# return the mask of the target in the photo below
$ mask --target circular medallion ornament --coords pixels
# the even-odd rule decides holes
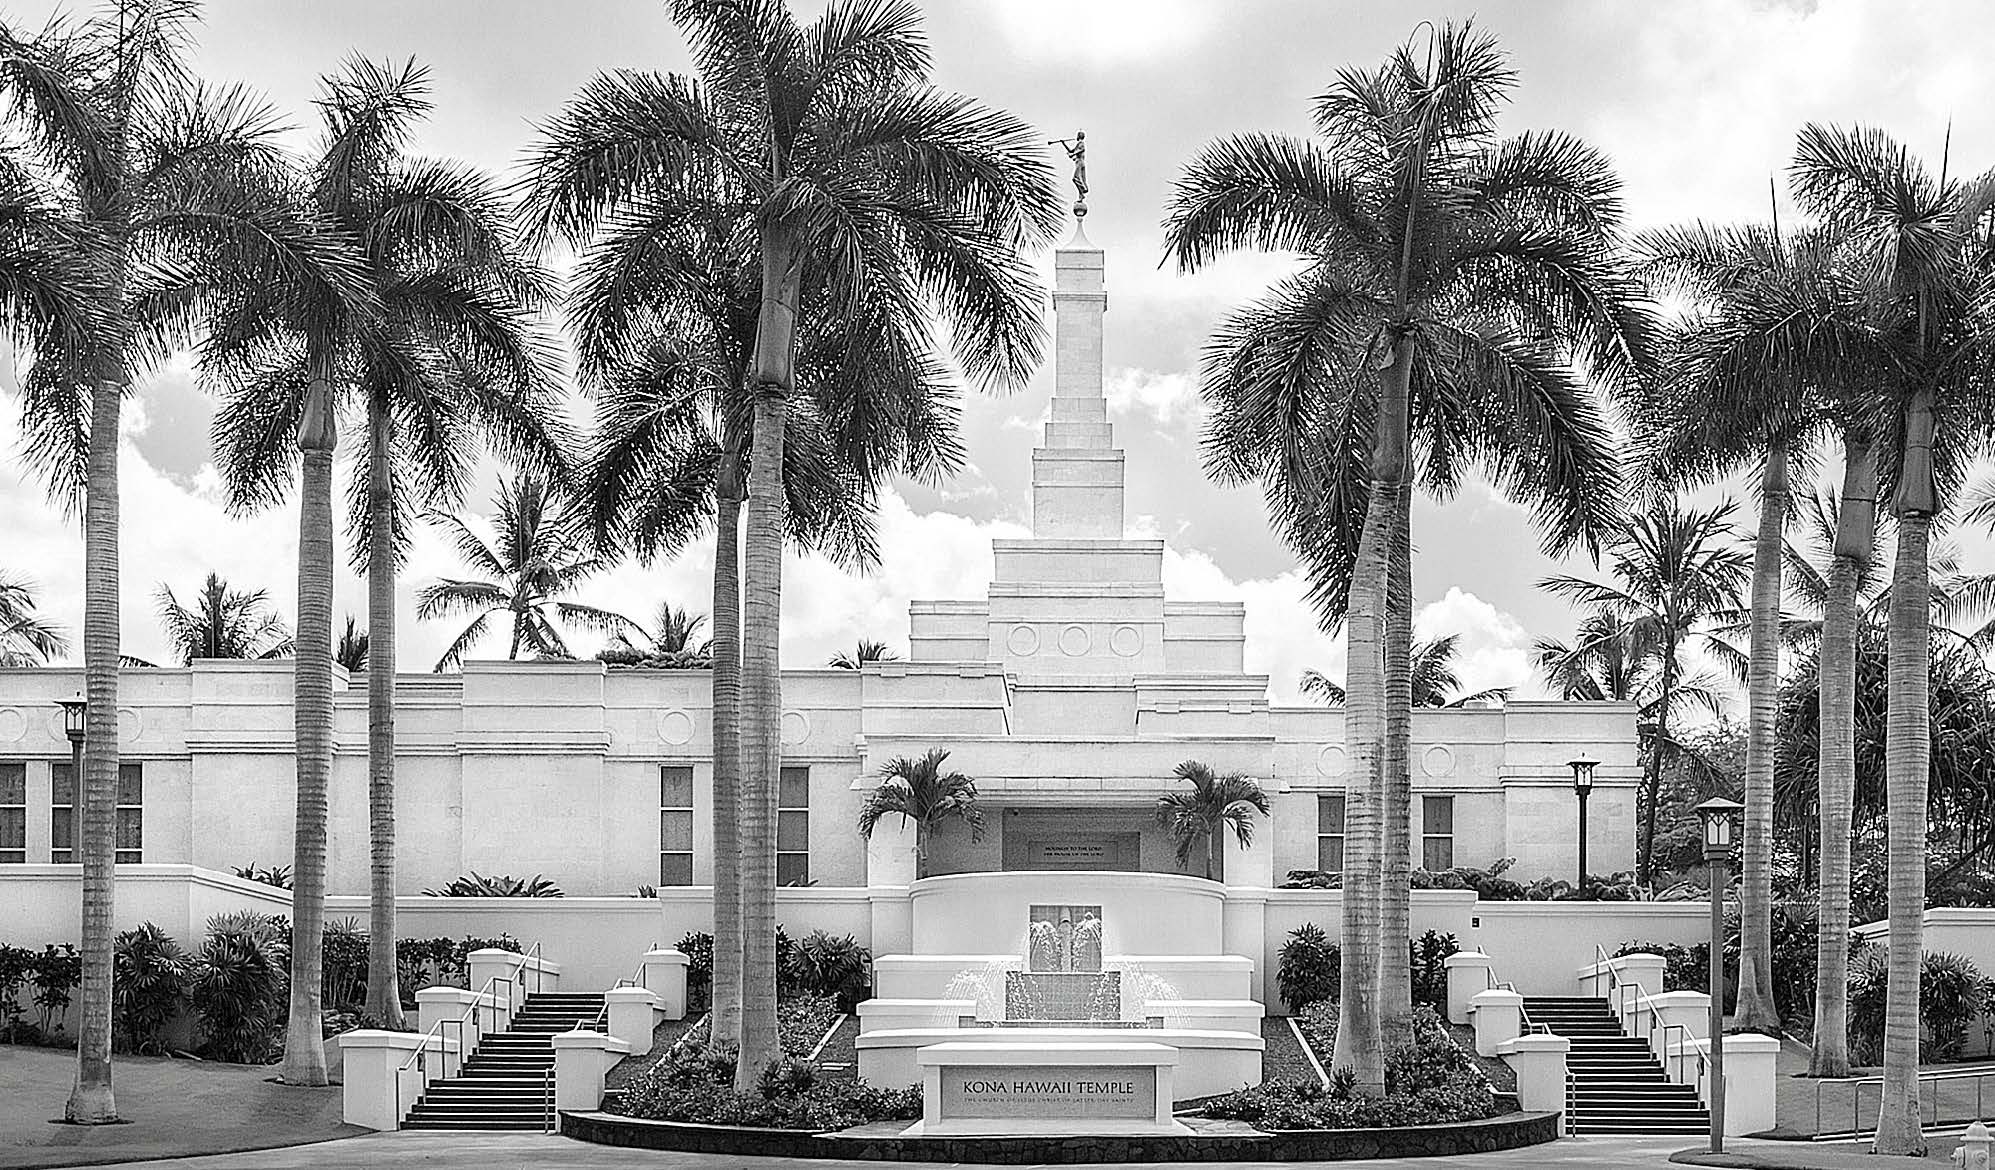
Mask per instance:
[[[1086,654],[1091,648],[1092,641],[1090,632],[1085,626],[1070,624],[1061,629],[1058,642],[1061,652],[1068,656],[1080,656]]]
[[[17,742],[24,736],[26,725],[26,719],[19,710],[11,708],[0,708],[0,742]]]
[[[143,724],[141,712],[134,708],[122,707],[119,710],[119,739],[121,744],[132,744],[139,740],[143,732]]]
[[[791,710],[784,712],[781,721],[781,741],[784,746],[796,746],[805,742],[811,735],[811,724],[807,715],[800,711]]]
[[[1143,638],[1141,630],[1131,625],[1120,625],[1111,634],[1110,646],[1114,653],[1121,657],[1133,657],[1142,650]]]
[[[1037,653],[1040,647],[1040,638],[1036,629],[1029,625],[1020,624],[1012,627],[1007,636],[1006,643],[1008,649],[1012,654],[1023,657],[1028,657]]]
[[[694,723],[692,718],[686,711],[679,709],[672,709],[661,712],[657,718],[657,727],[659,736],[663,742],[672,745],[683,745],[689,742],[694,732]]]
[[[1450,776],[1455,771],[1456,760],[1452,751],[1448,746],[1436,744],[1426,748],[1421,757],[1422,769],[1427,776],[1438,778]]]
[[[1343,746],[1338,744],[1325,745],[1319,752],[1316,765],[1318,773],[1325,777],[1337,777],[1343,775],[1347,764],[1347,754]]]

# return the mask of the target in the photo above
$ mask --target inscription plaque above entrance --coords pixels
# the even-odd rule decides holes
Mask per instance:
[[[1068,833],[1037,833],[1026,839],[1022,868],[1041,870],[1132,870],[1137,868],[1141,835],[1136,832],[1072,832]]]

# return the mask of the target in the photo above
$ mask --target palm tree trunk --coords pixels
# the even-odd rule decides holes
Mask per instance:
[[[793,356],[800,289],[799,263],[786,231],[767,228],[762,243],[762,288],[751,380],[754,400],[747,527],[744,558],[742,750],[745,781],[741,817],[744,945],[742,1015],[736,1085],[745,1091],[755,1085],[763,1068],[780,1055],[776,1024],[775,882],[776,870],[775,827],[781,752],[780,604],[786,509],[782,470],[787,396],[794,390]]]
[[[1406,458],[1407,405],[1412,357],[1411,340],[1402,336],[1395,344],[1393,362],[1380,377],[1380,402],[1372,458],[1370,496],[1350,583],[1346,611],[1348,659],[1345,734],[1347,756],[1345,869],[1341,913],[1341,1001],[1332,1067],[1351,1072],[1357,1093],[1383,1095],[1384,1075],[1379,990],[1381,819],[1380,793],[1385,701],[1383,647],[1392,539],[1392,501]]]
[[[1638,883],[1647,886],[1653,881],[1653,863],[1662,761],[1669,734],[1669,720],[1677,679],[1678,638],[1673,627],[1667,634],[1660,649],[1662,655],[1661,676],[1652,741],[1644,769],[1642,821],[1638,861]]]
[[[118,426],[125,381],[123,354],[114,350],[103,357],[104,366],[93,386],[86,472],[84,657],[87,707],[82,776],[78,784],[81,824],[78,838],[82,885],[80,936],[81,968],[77,1028],[77,1078],[64,1112],[71,1123],[100,1124],[117,1122],[110,1053],[113,992],[115,797],[119,767],[118,710],[120,647]]]
[[[1781,1023],[1773,986],[1771,931],[1775,722],[1778,701],[1781,583],[1785,523],[1789,504],[1788,449],[1780,442],[1769,445],[1762,476],[1759,524],[1755,540],[1749,626],[1748,723],[1742,870],[1740,890],[1742,942],[1734,1022],[1739,1028],[1775,1032]]]
[[[1380,867],[1380,1008],[1383,1046],[1388,1052],[1409,1041],[1411,1028],[1410,941],[1411,802],[1410,755],[1412,597],[1410,527],[1412,476],[1404,468],[1393,496],[1392,539],[1394,549],[1388,586],[1384,648],[1385,737],[1382,753],[1382,859]]]
[[[1219,826],[1215,825],[1209,827],[1206,835],[1205,845],[1204,878],[1209,881],[1214,879],[1214,838],[1219,831]]]
[[[522,612],[514,609],[511,642],[508,657],[508,661],[516,661],[522,641],[525,617]]]
[[[1818,799],[1820,822],[1816,998],[1810,1076],[1847,1077],[1850,1066],[1847,1040],[1852,801],[1855,777],[1855,680],[1858,592],[1872,557],[1876,509],[1876,452],[1873,444],[1854,435],[1845,437],[1845,470],[1823,620],[1818,671],[1819,736]]]
[[[742,920],[743,902],[740,815],[742,799],[742,763],[740,735],[742,689],[741,664],[740,521],[743,488],[738,447],[724,454],[716,485],[717,542],[713,583],[712,698],[713,951],[710,1036],[738,1036],[741,1021],[743,949]]]
[[[368,770],[370,869],[368,1011],[393,1029],[403,1023],[397,954],[396,894],[395,691],[397,666],[396,581],[392,447],[392,417],[383,402],[370,402],[367,472],[370,544],[366,552],[368,580]]]
[[[1888,693],[1886,752],[1887,868],[1889,942],[1882,1095],[1873,1150],[1878,1153],[1917,1156],[1925,1154],[1919,1094],[1920,987],[1925,899],[1926,823],[1930,757],[1930,594],[1929,541],[1933,515],[1930,454],[1933,431],[1932,394],[1922,389],[1908,412],[1905,441],[1908,450],[1895,507],[1898,538],[1887,617]],[[1923,444],[1923,466],[1913,457]]]
[[[321,1004],[326,884],[329,780],[333,757],[332,638],[333,560],[332,467],[337,441],[329,355],[314,345],[305,409],[297,441],[303,458],[300,488],[297,627],[294,651],[294,744],[296,787],[290,995],[282,1078],[286,1083],[313,1086],[328,1085]]]

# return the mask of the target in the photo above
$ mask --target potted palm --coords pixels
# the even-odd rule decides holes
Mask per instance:
[[[1177,860],[1181,868],[1187,866],[1195,850],[1204,847],[1204,878],[1214,879],[1216,840],[1229,825],[1242,847],[1252,845],[1254,823],[1249,810],[1268,816],[1270,808],[1266,794],[1255,781],[1239,773],[1216,775],[1207,765],[1195,760],[1188,760],[1178,766],[1174,774],[1189,783],[1190,789],[1159,796],[1155,811],[1156,822],[1169,831],[1175,844]]]
[[[959,772],[943,772],[943,766],[950,753],[943,749],[932,749],[919,759],[895,758],[881,768],[881,783],[867,798],[858,816],[858,831],[869,839],[881,819],[893,813],[907,817],[916,829],[917,877],[926,876],[928,837],[953,818],[968,824],[972,841],[981,839],[984,824],[974,780]]]

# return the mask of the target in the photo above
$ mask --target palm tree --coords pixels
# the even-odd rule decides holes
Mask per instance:
[[[292,653],[294,644],[281,618],[270,610],[270,601],[265,590],[240,591],[229,588],[229,583],[211,571],[191,605],[182,605],[167,585],[159,584],[156,595],[159,618],[173,654],[186,666],[201,658],[222,659],[278,658]]]
[[[1747,672],[1748,714],[1741,911],[1742,941],[1735,1023],[1753,1031],[1779,1028],[1772,969],[1772,886],[1775,723],[1780,677],[1782,575],[1790,461],[1831,433],[1842,435],[1862,493],[1862,425],[1847,388],[1866,380],[1856,369],[1878,367],[1862,316],[1862,302],[1837,263],[1835,238],[1814,227],[1784,234],[1777,227],[1724,229],[1695,224],[1644,235],[1639,242],[1650,283],[1687,301],[1690,310],[1670,329],[1666,375],[1632,396],[1639,437],[1654,472],[1672,484],[1720,479],[1741,464],[1759,463],[1760,517],[1754,543]],[[1818,959],[1833,954],[1847,964],[1847,830],[1842,836],[1843,919],[1821,944]],[[1833,995],[1843,993],[1847,970],[1822,972]]]
[[[321,901],[323,786],[330,769],[333,531],[330,471],[340,413],[358,415],[367,436],[348,502],[353,568],[366,575],[369,591],[370,1010],[391,1025],[402,1018],[395,963],[394,769],[395,579],[418,511],[457,507],[485,444],[529,469],[560,472],[565,429],[547,370],[551,359],[530,318],[550,293],[548,277],[522,257],[495,181],[459,164],[410,157],[405,150],[415,124],[429,109],[427,72],[412,61],[396,67],[356,59],[323,81],[321,142],[306,174],[313,215],[356,242],[374,313],[284,312],[279,304],[258,305],[231,340],[237,350],[229,399],[217,418],[217,451],[237,509],[267,506],[284,500],[293,472],[292,448],[302,449],[300,620],[311,617],[298,672],[300,756],[298,890],[293,905],[314,907]],[[325,1083],[310,967],[321,960],[316,945],[294,947],[293,1008],[285,1080]]]
[[[1887,1154],[1923,1154],[1918,1088],[1919,994],[1925,879],[1925,814],[1930,752],[1929,536],[1990,426],[1986,373],[1995,357],[1995,332],[1987,328],[1984,308],[1995,289],[1995,241],[1989,230],[1995,172],[1965,181],[1942,170],[1936,176],[1902,144],[1874,128],[1842,129],[1809,124],[1800,133],[1790,178],[1796,201],[1838,237],[1842,256],[1868,294],[1872,328],[1893,358],[1893,373],[1864,388],[1879,434],[1882,478],[1893,487],[1891,506],[1897,538],[1887,629],[1890,711],[1887,757],[1889,945],[1883,1088],[1874,1149]]]
[[[476,615],[438,660],[437,673],[461,664],[465,653],[488,633],[493,617],[511,621],[509,660],[518,660],[522,649],[539,658],[565,659],[573,657],[561,627],[565,624],[610,634],[634,628],[629,618],[594,606],[561,600],[561,596],[608,566],[603,560],[582,551],[584,526],[559,494],[535,473],[523,472],[500,484],[493,498],[495,540],[489,541],[455,515],[436,515],[435,522],[446,528],[464,562],[491,580],[445,579],[422,587],[417,593],[417,617],[424,620],[465,613]]]
[[[1462,684],[1455,668],[1460,634],[1449,634],[1436,639],[1413,642],[1410,648],[1407,671],[1410,684],[1410,706],[1416,708],[1458,708],[1506,699],[1513,688],[1498,687],[1460,694]],[[1307,668],[1299,678],[1301,692],[1333,705],[1342,704],[1344,689],[1316,670]]]
[[[95,1124],[117,1120],[110,1078],[114,802],[118,752],[118,420],[123,397],[147,368],[188,340],[192,325],[225,322],[259,289],[309,287],[317,300],[360,301],[348,251],[301,211],[270,112],[241,89],[210,90],[193,80],[186,65],[198,7],[189,0],[116,0],[90,19],[57,18],[33,35],[0,27],[0,93],[17,163],[29,167],[58,194],[48,204],[69,226],[51,235],[75,241],[101,326],[62,361],[38,361],[31,373],[29,425],[34,460],[66,500],[83,491],[85,560],[84,653],[88,704],[80,849],[84,873],[78,1079],[65,1112],[70,1121]]]
[[[598,77],[549,125],[525,212],[540,229],[585,237],[621,212],[645,207],[704,206],[721,174],[757,258],[759,303],[745,386],[751,399],[743,600],[742,679],[744,1003],[736,1081],[746,1088],[776,1055],[773,820],[781,752],[778,650],[785,519],[786,419],[797,397],[798,345],[814,315],[892,321],[898,334],[928,339],[927,313],[939,310],[959,365],[978,384],[1020,385],[1039,361],[1043,334],[1038,283],[1020,251],[1048,242],[1063,217],[1040,135],[1018,119],[932,87],[918,8],[901,0],[839,0],[809,25],[800,25],[781,0],[673,0],[672,13],[691,41],[701,84],[632,70]]]
[[[853,653],[839,652],[828,660],[828,665],[838,669],[859,670],[867,663],[899,660],[899,656],[883,642],[860,638]]]
[[[367,631],[358,627],[356,619],[349,614],[346,619],[344,628],[334,649],[334,661],[351,676],[356,675],[367,669],[369,654],[369,636]]]
[[[1203,877],[1215,881],[1215,857],[1218,838],[1229,826],[1241,847],[1251,846],[1254,832],[1253,812],[1269,816],[1270,804],[1260,784],[1240,773],[1217,775],[1207,765],[1195,760],[1186,760],[1176,768],[1174,775],[1190,784],[1190,790],[1167,793],[1157,798],[1154,814],[1156,822],[1171,833],[1179,866],[1188,866],[1195,851],[1204,848]]]
[[[1411,478],[1446,496],[1472,461],[1535,508],[1554,552],[1604,535],[1618,496],[1612,430],[1577,371],[1614,387],[1629,377],[1643,348],[1646,320],[1617,255],[1618,185],[1604,156],[1560,133],[1496,139],[1495,114],[1515,80],[1493,38],[1454,24],[1436,33],[1430,57],[1407,45],[1376,72],[1344,71],[1315,106],[1326,146],[1274,135],[1240,135],[1209,144],[1179,178],[1167,224],[1167,252],[1188,272],[1237,247],[1306,255],[1305,269],[1230,318],[1208,346],[1202,390],[1215,409],[1207,434],[1209,466],[1222,481],[1260,481],[1278,526],[1306,561],[1313,601],[1327,624],[1349,623],[1344,989],[1335,1063],[1373,1093],[1384,1084],[1380,1026],[1403,1019],[1404,957],[1378,939],[1399,936],[1411,861],[1386,842],[1411,812],[1404,709],[1410,704],[1410,616],[1394,617],[1393,595],[1411,597],[1406,504]]]
[[[917,877],[927,876],[928,840],[951,820],[959,820],[969,827],[972,842],[982,839],[984,825],[975,780],[962,773],[941,771],[950,753],[945,749],[931,749],[919,761],[897,756],[880,769],[881,782],[863,803],[857,819],[858,833],[869,839],[880,821],[888,815],[901,815],[914,825],[916,831]]]
[[[61,628],[37,612],[34,582],[27,578],[0,572],[0,669],[36,666],[68,652],[68,641]]]
[[[613,644],[634,652],[660,656],[680,653],[703,654],[709,649],[711,639],[694,643],[701,629],[706,625],[707,616],[674,605],[667,601],[660,603],[652,628],[648,631],[635,625],[614,635]]]
[[[1542,580],[1540,586],[1615,621],[1609,627],[1641,649],[1640,655],[1618,652],[1623,659],[1654,655],[1656,673],[1653,727],[1644,769],[1642,822],[1638,853],[1638,879],[1645,883],[1651,879],[1656,825],[1656,811],[1665,747],[1671,740],[1671,722],[1684,678],[1683,651],[1694,644],[1730,662],[1738,653],[1710,627],[1741,607],[1740,593],[1750,579],[1751,558],[1731,543],[1734,506],[1728,501],[1708,510],[1682,507],[1667,498],[1629,521],[1626,533],[1606,550],[1616,582],[1603,583],[1561,574]]]

